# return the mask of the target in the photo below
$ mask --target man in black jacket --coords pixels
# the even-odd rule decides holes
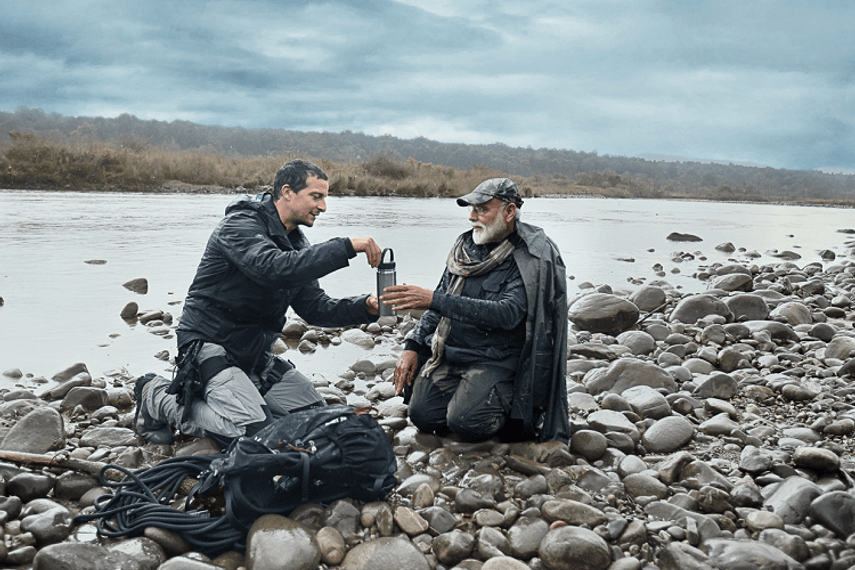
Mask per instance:
[[[565,377],[566,369],[567,307],[565,267],[555,244],[537,227],[518,221],[522,200],[517,185],[505,177],[485,181],[467,195],[456,200],[459,205],[471,207],[469,218],[472,229],[459,236],[450,253],[439,286],[434,291],[411,285],[387,287],[380,300],[396,309],[428,309],[408,337],[393,376],[398,393],[409,395],[409,415],[414,424],[423,431],[440,434],[450,431],[467,441],[480,441],[495,435],[510,438],[568,442],[569,424]]]
[[[349,265],[349,259],[363,252],[373,268],[381,261],[381,248],[370,238],[336,238],[311,246],[299,226],[312,226],[316,218],[325,211],[329,186],[326,175],[319,167],[300,159],[285,164],[276,174],[272,193],[240,198],[227,207],[225,216],[211,235],[190,288],[177,331],[178,348],[177,371],[172,381],[150,373],[138,379],[135,388],[137,404],[136,430],[148,443],[171,444],[174,428],[191,435],[213,437],[225,443],[241,435],[253,433],[275,418],[289,412],[325,404],[309,380],[289,362],[273,355],[270,349],[282,330],[289,306],[310,324],[321,326],[342,326],[376,321],[377,299],[372,294],[332,300],[319,286],[318,278]]]

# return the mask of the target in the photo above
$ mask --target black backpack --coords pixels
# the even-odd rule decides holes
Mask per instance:
[[[335,500],[347,497],[365,502],[383,498],[397,483],[395,476],[397,464],[385,432],[367,410],[343,405],[333,405],[298,412],[284,417],[250,437],[237,438],[223,457],[212,462],[210,470],[200,476],[198,493],[204,496],[215,488],[224,487],[227,515],[235,526],[247,528],[260,516],[271,513],[285,514],[306,503],[328,504]]]
[[[100,474],[101,485],[119,488],[115,494],[102,496],[95,502],[96,514],[76,516],[75,523],[98,519],[98,532],[106,536],[139,536],[150,526],[177,531],[199,551],[212,556],[233,549],[243,550],[246,532],[255,520],[265,514],[275,513],[285,516],[304,503],[326,504],[347,497],[365,502],[383,499],[396,485],[397,462],[385,432],[368,411],[344,405],[331,405],[288,414],[252,436],[235,439],[223,455],[170,458],[153,467],[132,472],[115,465],[104,466]],[[225,499],[225,516],[215,516],[204,510],[181,511],[168,506],[187,477],[199,479],[184,504],[191,504],[195,496],[206,497],[222,487]],[[124,472],[127,476],[119,483],[108,482],[103,474],[110,468]]]

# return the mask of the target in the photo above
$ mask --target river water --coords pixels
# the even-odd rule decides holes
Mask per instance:
[[[163,372],[168,365],[153,355],[165,350],[175,355],[175,338],[153,335],[148,327],[123,321],[118,314],[129,301],[136,301],[142,310],[167,310],[177,317],[208,237],[234,195],[142,194],[57,192],[0,190],[0,295],[6,303],[0,309],[0,373],[16,367],[29,375],[49,377],[74,363],[84,362],[94,377],[123,369],[135,376],[150,371]],[[568,287],[572,297],[584,283],[607,284],[618,291],[629,291],[657,279],[654,266],[661,264],[667,282],[687,292],[700,292],[706,285],[691,276],[703,265],[734,260],[760,264],[781,261],[770,254],[787,250],[801,254],[798,266],[821,260],[817,251],[830,248],[839,258],[847,256],[846,236],[837,231],[855,225],[849,209],[747,204],[587,198],[536,198],[527,200],[522,210],[524,220],[544,228],[561,250],[568,269]],[[398,281],[432,287],[437,283],[448,251],[456,236],[468,227],[467,211],[448,198],[331,197],[326,211],[306,233],[313,243],[337,236],[372,237],[383,247],[392,247],[397,265]],[[346,343],[304,354],[292,349],[285,355],[306,373],[319,373],[332,381],[358,358],[392,355],[391,347],[380,346],[369,352]],[[359,255],[349,267],[322,279],[322,286],[334,297],[373,291],[376,274]],[[139,276],[148,279],[149,291],[143,296],[127,290],[121,284]],[[750,260],[745,253],[725,254],[714,248],[725,241],[762,257]],[[701,236],[702,242],[673,242],[666,239],[673,231]],[[696,259],[674,262],[675,253],[691,252]],[[0,389],[16,383],[0,375]]]

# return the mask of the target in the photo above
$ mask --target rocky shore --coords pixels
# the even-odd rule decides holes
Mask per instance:
[[[133,378],[124,375],[93,377],[81,363],[47,381],[29,378],[14,369],[3,373],[18,386],[0,395],[0,523],[0,564],[3,568],[160,570],[247,569],[601,570],[688,569],[841,570],[855,566],[855,487],[852,437],[855,432],[855,388],[849,386],[855,365],[855,263],[823,252],[822,261],[799,264],[792,260],[756,266],[744,261],[706,266],[695,276],[708,284],[704,293],[683,294],[663,281],[645,284],[626,294],[606,286],[581,286],[569,309],[568,382],[572,436],[570,443],[468,443],[417,432],[391,383],[394,359],[371,357],[374,346],[398,346],[415,322],[412,316],[386,318],[372,325],[344,330],[316,329],[294,319],[285,326],[281,351],[293,344],[306,351],[321,343],[364,345],[367,355],[338,378],[315,382],[328,402],[374,405],[398,458],[398,486],[384,501],[362,505],[345,499],[328,506],[304,505],[286,517],[272,514],[258,520],[249,533],[246,553],[230,552],[210,560],[170,530],[147,528],[141,536],[117,539],[98,536],[93,523],[74,524],[73,516],[93,511],[96,498],[109,492],[88,469],[106,463],[137,469],[175,455],[218,453],[213,441],[179,437],[175,446],[146,446],[133,434]],[[175,328],[168,313],[136,315],[149,326]],[[14,459],[21,452],[55,458],[50,466]]]

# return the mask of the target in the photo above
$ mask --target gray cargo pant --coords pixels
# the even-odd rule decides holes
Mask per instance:
[[[409,417],[421,431],[443,435],[450,430],[465,441],[483,441],[495,435],[506,423],[511,408],[515,372],[502,367],[481,364],[468,367],[458,367],[442,363],[427,377],[419,374],[414,382],[412,395],[409,404]]]
[[[245,435],[248,426],[260,427],[263,423],[296,410],[324,404],[323,399],[307,377],[294,368],[287,371],[278,381],[271,379],[275,383],[262,395],[261,391],[263,383],[256,374],[249,375],[235,365],[220,371],[210,378],[206,378],[204,399],[194,399],[188,421],[182,421],[183,407],[177,403],[175,395],[165,392],[171,383],[168,379],[158,376],[146,385],[143,395],[143,406],[154,421],[163,422],[187,435],[202,437],[214,434],[230,439]],[[225,355],[226,351],[222,346],[211,343],[204,343],[199,353],[198,361]]]

